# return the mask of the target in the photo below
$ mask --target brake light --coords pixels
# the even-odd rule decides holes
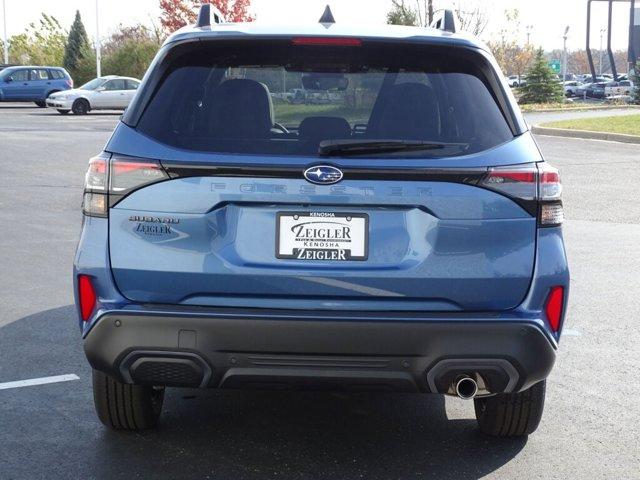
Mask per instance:
[[[292,44],[298,46],[335,46],[362,47],[362,39],[345,37],[297,37],[292,39]]]
[[[96,305],[96,299],[97,299],[94,288],[89,277],[85,275],[78,275],[78,295],[82,320],[86,322],[88,320],[95,309]]]
[[[82,210],[85,215],[102,217],[106,216],[108,209],[108,197],[107,193],[108,177],[107,173],[108,167],[109,155],[102,154],[89,160],[89,166],[85,176],[85,180]]]
[[[541,226],[557,226],[562,224],[564,220],[564,212],[562,202],[562,186],[559,171],[544,161],[543,163],[538,164],[539,174],[539,189],[540,211],[539,221]]]
[[[115,158],[111,160],[110,185],[109,192],[122,195],[149,184],[167,179],[168,177],[164,170],[158,163],[147,161],[140,161],[137,159],[125,159]]]
[[[557,226],[563,223],[564,217],[562,202],[562,187],[558,170],[545,162],[515,166],[499,167],[491,168],[479,185],[504,194],[512,198],[529,202],[536,202],[539,206],[539,226]]]
[[[66,80],[66,85],[70,88],[68,89],[72,89],[74,84],[73,79],[70,78]]]
[[[547,298],[545,309],[546,316],[553,331],[557,333],[559,330],[563,311],[564,301],[564,287],[560,286],[556,286],[551,289]]]
[[[521,166],[497,167],[490,169],[482,182],[482,185],[493,190],[498,191],[508,196],[524,200],[535,200],[537,195],[537,170],[534,163]]]
[[[113,158],[108,154],[104,153],[91,159],[89,163],[89,167],[85,177],[85,183],[83,203],[83,213],[89,216],[106,217],[108,213],[108,208],[116,203],[126,195],[144,186],[164,180],[169,178],[160,164],[154,161],[120,157]]]

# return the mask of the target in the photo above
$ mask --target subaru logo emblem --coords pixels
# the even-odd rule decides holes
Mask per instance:
[[[333,184],[339,182],[343,177],[343,172],[339,169],[335,167],[326,165],[319,165],[308,168],[304,173],[304,177],[310,182],[316,184]]]

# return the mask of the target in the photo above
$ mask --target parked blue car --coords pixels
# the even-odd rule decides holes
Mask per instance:
[[[66,90],[73,88],[73,81],[68,73],[64,68],[58,67],[26,66],[15,66],[8,67],[0,71],[0,101],[7,102],[34,102],[38,106],[42,108],[46,107],[46,98],[53,93]]]
[[[446,20],[442,29],[387,26],[376,29],[331,24],[280,29],[256,24],[202,24],[179,31],[166,41],[103,151],[89,162],[83,204],[84,221],[74,265],[75,294],[85,353],[92,367],[95,405],[100,420],[111,429],[139,430],[157,425],[165,387],[314,389],[407,392],[453,395],[473,400],[480,430],[494,436],[524,436],[536,430],[544,407],[546,379],[554,365],[569,293],[569,275],[561,227],[563,222],[562,189],[558,171],[545,162],[493,57],[479,41],[454,33]],[[311,91],[308,102],[291,104],[289,90]]]

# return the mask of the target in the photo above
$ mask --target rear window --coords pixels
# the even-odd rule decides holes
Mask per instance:
[[[143,133],[174,147],[211,152],[243,154],[317,156],[320,142],[342,140],[377,140],[421,141],[441,144],[442,148],[400,153],[403,156],[448,156],[475,153],[508,141],[513,135],[484,76],[484,58],[474,52],[416,45],[365,44],[358,46],[321,46],[297,45],[292,42],[246,42],[212,42],[174,55],[160,83],[138,122],[137,128]]]
[[[66,78],[64,72],[60,70],[56,70],[52,69],[50,72],[52,76],[53,79],[62,79]]]

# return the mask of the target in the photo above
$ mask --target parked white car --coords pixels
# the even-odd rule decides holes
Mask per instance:
[[[616,82],[615,81],[607,83],[605,87],[605,97],[618,96],[628,96],[632,95],[634,88],[634,83],[628,80],[623,80]]]
[[[513,88],[526,85],[526,78],[524,75],[520,76],[516,75],[509,75],[506,80],[509,86]]]
[[[581,83],[578,81],[568,81],[564,82],[564,88],[565,96],[569,97],[576,96],[578,95],[580,91],[579,88],[581,87]]]
[[[57,109],[59,113],[64,115],[71,111],[77,115],[84,115],[93,110],[124,110],[128,106],[140,84],[140,80],[128,77],[112,76],[97,77],[78,88],[52,94],[47,99],[46,103],[48,107]]]

